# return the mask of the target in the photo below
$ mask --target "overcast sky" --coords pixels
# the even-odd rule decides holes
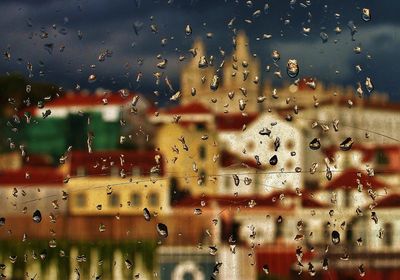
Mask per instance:
[[[195,37],[202,37],[206,43],[209,55],[220,57],[218,49],[223,48],[229,55],[232,50],[233,29],[245,30],[250,39],[250,48],[262,61],[262,79],[278,80],[272,74],[265,71],[266,65],[272,65],[271,51],[276,48],[281,54],[280,66],[283,71],[288,58],[296,58],[300,64],[300,76],[314,76],[320,80],[355,86],[358,81],[364,83],[366,76],[371,78],[377,90],[388,92],[393,99],[400,100],[399,64],[400,36],[400,1],[300,0],[239,1],[227,0],[193,1],[187,0],[176,1],[128,0],[70,0],[37,0],[33,1],[1,0],[0,5],[0,50],[11,54],[11,59],[0,59],[0,70],[2,75],[13,72],[19,72],[27,76],[29,72],[27,66],[28,62],[32,64],[33,79],[53,82],[67,88],[74,88],[78,83],[82,89],[101,87],[115,90],[127,88],[149,94],[156,89],[163,91],[165,87],[156,87],[152,73],[156,71],[157,53],[168,59],[168,67],[162,71],[173,81],[174,88],[179,89],[179,69],[186,62],[179,62],[178,57],[183,54],[189,59],[188,51]],[[367,22],[362,20],[362,8],[369,8],[373,17]],[[97,58],[105,50],[111,51],[112,55],[101,62]],[[358,29],[352,38],[348,25],[351,20]],[[189,23],[194,31],[190,36],[185,36],[185,27]],[[144,72],[141,84],[136,83],[136,76],[139,71]],[[97,76],[96,82],[88,83],[88,77],[91,73]],[[328,41],[323,43],[320,37],[321,32],[328,34]],[[362,54],[355,54],[353,48],[361,45]],[[271,34],[273,38],[266,40],[262,39],[262,34]],[[157,25],[158,33],[151,32],[151,24]],[[307,37],[303,32],[303,27],[311,28]],[[337,35],[334,30],[339,25],[343,32]],[[355,67],[359,63],[363,72],[357,73]],[[206,39],[207,32],[213,32],[213,38]],[[160,41],[167,38],[167,44],[163,47]],[[143,66],[138,65],[138,59],[143,59]],[[227,25],[234,18],[233,25]],[[284,74],[284,79],[290,79]]]

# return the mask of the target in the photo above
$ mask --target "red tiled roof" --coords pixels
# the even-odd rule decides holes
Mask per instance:
[[[179,201],[175,205],[175,207],[197,207],[201,205],[201,201],[206,202],[206,207],[210,207],[212,204],[212,202],[216,202],[219,207],[224,207],[239,206],[249,208],[249,202],[253,200],[255,201],[256,205],[255,207],[267,207],[285,209],[292,209],[283,206],[279,197],[281,193],[285,194],[285,198],[292,197],[293,192],[288,192],[274,193],[267,196],[253,195],[238,196],[228,195],[220,195],[201,197],[197,197],[189,196]],[[300,198],[298,195],[294,195]]]
[[[316,83],[316,79],[311,77],[306,77],[301,79],[300,79],[297,86],[298,86],[298,90],[312,90],[312,88],[306,83],[312,83],[314,80]]]
[[[377,206],[375,207],[378,208],[399,208],[400,206],[400,194],[392,194],[390,195],[385,197],[381,200],[379,201]]]
[[[281,244],[275,244],[269,246],[257,247],[256,254],[256,262],[258,273],[264,275],[263,266],[267,265],[269,269],[269,273],[276,276],[285,278],[285,279],[289,277],[292,270],[292,265],[297,264],[296,251],[296,247],[293,245],[288,245],[286,242]],[[313,258],[314,254],[310,251],[303,248],[303,261],[309,260]]]
[[[351,150],[354,151],[358,151],[362,152],[363,156],[363,162],[366,162],[371,161],[376,154],[377,151],[381,151],[388,155],[392,153],[395,153],[400,155],[400,145],[367,145],[353,144]],[[338,146],[333,146],[326,148],[323,150],[325,154],[329,157],[333,157],[336,152],[340,151],[340,150]]]
[[[327,206],[327,205],[323,203],[318,201],[311,197],[303,194],[303,197],[301,202],[303,207],[312,208],[326,208]]]
[[[103,99],[107,99],[107,104],[119,104],[121,105],[131,101],[134,94],[130,93],[127,97],[120,96],[122,95],[118,93],[107,93],[102,95],[94,94],[85,94],[78,92],[71,92],[67,93],[61,97],[50,101],[46,103],[46,106],[52,107],[73,106],[88,106],[103,105]]]
[[[64,177],[62,173],[58,169],[54,168],[27,168],[13,171],[0,172],[0,186],[10,186],[14,187],[27,186],[35,186],[58,185],[62,185]],[[25,178],[27,173],[29,174],[29,178]]]
[[[76,151],[71,153],[70,158],[70,175],[76,175],[79,168],[84,167],[86,175],[105,175],[110,174],[111,167],[117,167],[119,171],[124,168],[126,175],[130,176],[133,168],[138,168],[141,175],[148,176],[152,167],[156,166],[155,156],[161,154],[154,151],[136,151],[132,152],[122,151],[117,151],[97,152],[89,153],[81,151]],[[163,169],[162,160],[160,162],[160,171],[159,175],[162,175],[164,171]],[[121,155],[123,155],[124,162],[121,166]]]
[[[262,166],[258,165],[255,159],[243,159],[241,158],[237,155],[228,151],[224,150],[220,153],[220,163],[221,167],[227,168],[232,167],[243,167],[241,168],[249,167],[259,169],[263,169]]]
[[[364,172],[360,170],[353,168],[349,168],[343,172],[333,177],[333,180],[328,183],[325,187],[326,190],[331,190],[339,188],[354,187],[358,187],[357,178],[364,187],[368,187],[369,185],[373,188],[383,188],[388,186],[376,178],[369,176]],[[357,172],[362,174],[360,178],[357,176]]]
[[[181,105],[176,107],[169,108],[165,110],[163,110],[159,113],[166,114],[179,114],[177,115],[186,114],[210,114],[211,112],[208,108],[201,103],[194,102],[185,105]]]
[[[255,120],[258,116],[257,114],[250,114],[243,116],[242,114],[238,113],[233,113],[231,114],[218,114],[215,119],[216,125],[219,130],[242,130],[244,124],[248,125]]]

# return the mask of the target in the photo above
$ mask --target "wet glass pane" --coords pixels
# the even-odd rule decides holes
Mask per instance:
[[[2,0],[0,4],[1,53],[0,72],[0,279],[142,279],[183,280],[228,279],[398,279],[400,274],[400,144],[400,91],[398,59],[400,21],[398,15],[400,4],[395,1],[239,0],[208,1],[188,0],[107,0],[44,1]]]

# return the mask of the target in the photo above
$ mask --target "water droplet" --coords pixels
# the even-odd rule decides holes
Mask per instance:
[[[367,76],[365,83],[366,88],[369,93],[370,93],[374,90],[374,86],[370,78],[368,77]]]
[[[271,56],[274,62],[275,62],[279,61],[280,57],[280,53],[276,50],[273,50]]]
[[[296,78],[299,72],[299,67],[297,61],[298,60],[293,59],[289,59],[287,63],[287,73],[290,78]]]
[[[42,216],[40,211],[38,210],[36,210],[33,214],[33,221],[36,223],[40,223],[42,219]]]
[[[362,11],[362,19],[366,22],[370,21],[371,20],[371,16],[370,9],[368,8],[363,8]]]
[[[220,79],[218,75],[213,75],[213,77],[210,85],[210,89],[214,91],[216,91],[218,89],[219,85],[219,83]]]
[[[242,99],[239,99],[239,108],[242,112],[245,108],[247,103],[246,100]]]
[[[340,233],[338,231],[334,230],[334,232],[333,230],[331,235],[332,239],[332,243],[336,245],[340,243]]]
[[[233,174],[233,176],[232,174],[235,186],[239,186],[240,180],[238,176],[239,175]]]
[[[164,238],[168,237],[168,229],[166,225],[162,223],[158,223],[157,226],[157,231],[160,236]]]
[[[185,33],[188,37],[189,36],[192,34],[192,29],[190,25],[188,25],[190,24],[186,25],[185,29]]]
[[[327,33],[323,32],[321,32],[320,35],[320,37],[322,41],[322,43],[326,43],[327,42],[329,37]]]
[[[215,246],[209,246],[209,251],[210,255],[211,255],[215,256],[218,250],[219,249]]]
[[[326,271],[327,269],[328,271],[328,258],[325,257],[323,260],[322,267],[322,269]]]
[[[376,223],[374,224],[378,224],[378,218],[376,212],[372,211],[374,212],[371,212],[371,219]]]
[[[133,266],[133,263],[128,259],[125,260],[125,265],[128,270],[131,270]]]
[[[52,248],[56,248],[57,244],[55,239],[53,239],[49,241],[49,247]]]
[[[320,139],[318,138],[314,138],[309,144],[310,149],[314,150],[318,150],[321,146]]]
[[[207,68],[208,66],[208,62],[206,56],[201,56],[198,63],[198,67],[201,68]]]
[[[270,165],[274,165],[273,166],[277,164],[278,163],[278,159],[277,155],[273,155],[270,159],[269,161]]]
[[[157,64],[156,66],[161,69],[165,69],[167,65],[168,61],[167,59],[163,59],[161,62],[157,63]]]
[[[97,78],[96,75],[92,74],[88,77],[88,82],[91,83],[95,82]]]
[[[341,144],[340,142],[340,148],[342,151],[346,151],[350,150],[354,142],[351,137],[346,138]]]
[[[151,217],[151,215],[148,209],[146,208],[143,209],[143,214],[144,218],[146,221],[150,221]]]
[[[264,264],[262,268],[266,275],[270,274],[269,273],[269,266],[266,264]]]

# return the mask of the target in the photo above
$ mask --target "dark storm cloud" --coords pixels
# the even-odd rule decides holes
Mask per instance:
[[[186,55],[195,37],[203,37],[209,53],[218,57],[218,47],[223,48],[229,54],[232,50],[232,28],[228,28],[228,22],[235,17],[233,28],[246,31],[250,39],[251,50],[261,59],[263,68],[271,63],[270,50],[277,49],[282,53],[281,68],[285,65],[285,60],[291,57],[297,58],[301,64],[302,75],[311,75],[325,81],[352,85],[368,76],[372,78],[377,89],[389,92],[395,99],[400,90],[400,85],[397,81],[400,71],[394,64],[400,44],[400,23],[396,13],[400,5],[397,1],[347,1],[343,0],[321,1],[311,1],[311,5],[301,5],[307,1],[253,1],[251,6],[249,1],[168,1],[110,1],[106,0],[66,1],[0,1],[0,32],[2,36],[0,50],[11,52],[11,61],[0,60],[0,73],[19,72],[27,75],[26,63],[32,63],[34,79],[52,81],[70,89],[79,83],[83,89],[99,87],[117,89],[126,87],[148,93],[155,89],[153,75],[158,53],[168,59],[169,64],[164,74],[172,79],[175,88],[179,88],[178,79],[181,63],[177,59],[180,54]],[[373,21],[363,22],[361,18],[362,7],[370,7]],[[347,24],[351,19],[358,29],[353,42]],[[97,60],[99,54],[107,49],[114,53],[102,63]],[[186,23],[193,27],[193,35],[188,37],[183,33]],[[319,36],[321,30],[329,35],[328,43],[323,44]],[[86,78],[94,72],[98,78],[95,83],[89,84]],[[135,81],[138,71],[143,73],[143,81],[139,86]],[[361,44],[363,53],[356,56],[352,49]],[[308,37],[301,33],[303,26],[312,28]],[[357,74],[354,68],[356,64],[363,65],[364,72]],[[150,24],[158,25],[158,34],[150,32]],[[272,34],[271,40],[257,40],[264,34]],[[343,33],[337,36],[333,29],[339,24]],[[276,79],[270,74],[263,72],[263,79]],[[214,33],[213,39],[206,39],[206,32]],[[160,45],[163,38],[167,38],[167,46]],[[51,55],[49,47],[45,48],[44,44],[53,44]],[[136,61],[143,58],[144,64],[140,67]],[[259,17],[253,15],[256,10],[262,11]],[[64,52],[59,52],[60,46],[65,46]],[[141,27],[135,33],[134,25]],[[78,39],[78,30],[82,35],[82,39]],[[94,70],[89,67],[93,64],[97,65]],[[250,19],[252,23],[246,23],[245,19]],[[371,55],[373,59],[367,59],[367,54]],[[270,7],[264,10],[266,2]]]

